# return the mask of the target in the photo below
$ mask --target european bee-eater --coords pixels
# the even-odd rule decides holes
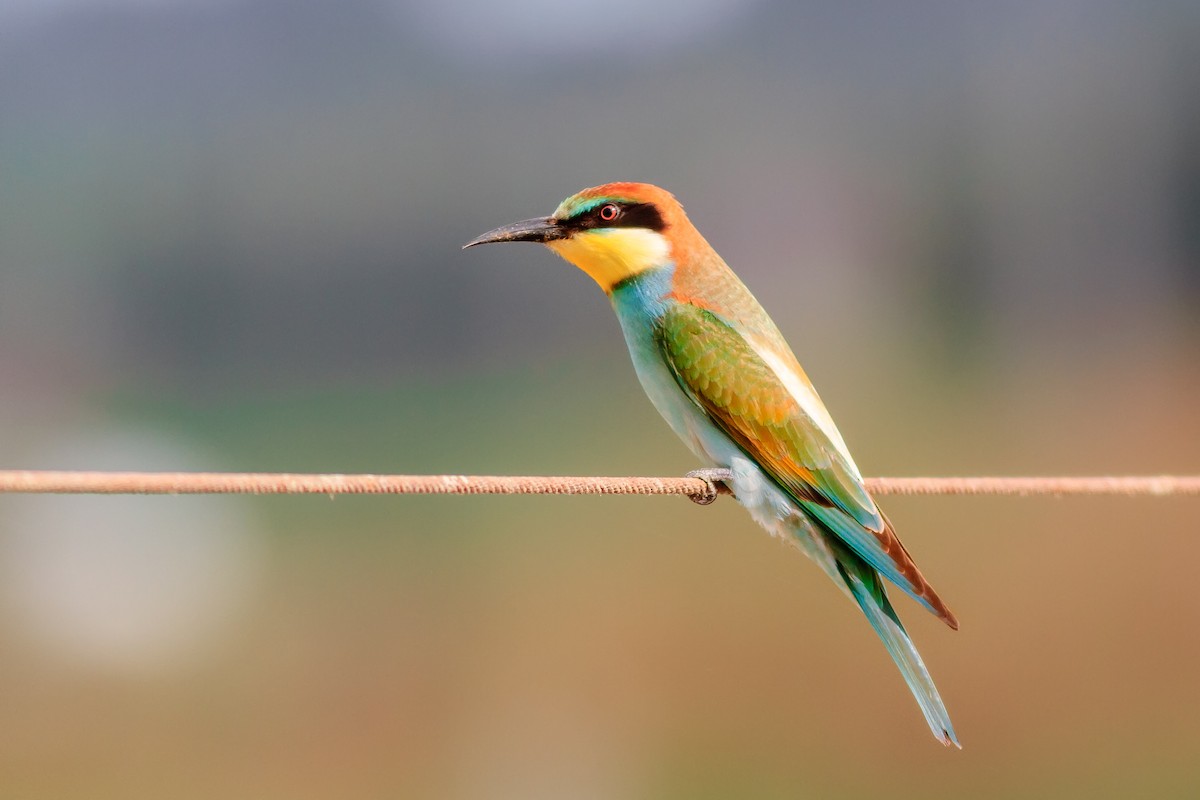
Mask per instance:
[[[950,719],[936,688],[889,600],[883,578],[889,579],[955,630],[958,621],[921,574],[885,516],[863,486],[861,475],[834,423],[783,336],[756,299],[696,229],[672,194],[653,185],[621,182],[589,188],[563,201],[551,216],[526,220],[488,231],[463,247],[498,242],[540,242],[593,278],[612,301],[641,384],[658,412],[697,456],[713,468],[707,475],[722,480],[757,522],[773,534],[794,542],[857,602],[899,668],[935,736],[945,744],[959,746]]]

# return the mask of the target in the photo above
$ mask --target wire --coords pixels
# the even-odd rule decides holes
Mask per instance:
[[[607,477],[321,474],[285,473],[205,473],[46,471],[0,470],[0,493],[79,494],[474,494],[641,495],[685,495],[701,503],[711,502],[724,487],[699,477]],[[1114,495],[1135,496],[1200,495],[1200,476],[1160,476],[1032,477],[883,477],[864,479],[867,490],[873,494],[908,495]]]

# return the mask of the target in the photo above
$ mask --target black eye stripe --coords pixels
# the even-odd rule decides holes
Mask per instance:
[[[634,204],[622,208],[624,213],[614,222],[614,226],[646,228],[658,232],[664,231],[666,225],[657,207],[652,204]]]
[[[618,201],[599,205],[580,214],[562,221],[560,225],[570,230],[584,230],[598,228],[644,228],[658,232],[665,230],[666,224],[658,210],[653,204],[624,202]],[[616,206],[620,212],[614,220],[607,221],[602,218],[601,213],[607,206]]]

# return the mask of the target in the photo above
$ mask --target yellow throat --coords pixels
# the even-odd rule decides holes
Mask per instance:
[[[556,253],[591,276],[606,294],[611,292],[614,286],[651,268],[667,264],[670,259],[670,247],[665,237],[654,231],[643,228],[610,228],[578,232],[570,238],[547,242],[547,246]]]

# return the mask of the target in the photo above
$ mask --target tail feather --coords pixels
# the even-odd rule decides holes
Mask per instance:
[[[903,675],[904,679],[918,703],[932,732],[943,744],[961,749],[947,711],[933,682],[919,654],[899,619],[887,596],[885,587],[878,573],[854,554],[842,551],[836,555],[837,570],[853,596]]]

